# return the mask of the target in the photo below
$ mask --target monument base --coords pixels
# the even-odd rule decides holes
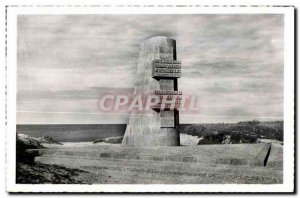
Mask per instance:
[[[27,152],[38,152],[38,155],[45,157],[68,158],[72,157],[76,158],[114,160],[135,160],[148,161],[171,162],[203,163],[216,164],[246,165],[249,166],[262,166],[266,165],[270,154],[271,144],[245,144],[211,145],[186,146],[178,147],[170,147],[166,146],[156,147],[158,146],[138,148],[134,147],[126,147],[118,145],[94,145],[83,147],[64,148],[63,146],[54,149],[31,149]]]
[[[29,150],[29,152],[38,152],[42,156],[36,157],[35,161],[40,163],[60,165],[69,168],[75,168],[85,171],[79,177],[83,182],[95,184],[99,183],[124,184],[183,184],[187,183],[198,184],[251,184],[274,184],[283,182],[282,159],[282,146],[273,147],[269,156],[265,167],[264,164],[271,144],[240,144],[238,145],[214,145],[192,146],[170,147],[145,147],[141,148],[129,147],[125,147],[118,145],[94,145],[81,147],[65,148],[62,145],[55,148],[36,150]]]

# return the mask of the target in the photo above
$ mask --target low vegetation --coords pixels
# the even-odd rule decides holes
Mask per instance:
[[[194,124],[180,125],[180,133],[183,133],[194,136],[199,136],[197,137],[202,138],[198,144],[224,144],[247,143],[256,143],[260,139],[272,139],[280,141],[283,141],[283,121],[261,122],[253,120],[255,121],[242,122],[236,123],[229,123],[207,124]]]

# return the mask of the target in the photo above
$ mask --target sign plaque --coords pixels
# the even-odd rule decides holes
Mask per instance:
[[[152,76],[155,78],[180,78],[181,76],[181,61],[175,60],[162,60],[156,59],[152,61]]]

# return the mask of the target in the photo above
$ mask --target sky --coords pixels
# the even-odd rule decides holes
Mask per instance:
[[[283,36],[284,24],[282,15],[267,14],[218,15],[19,15],[17,25],[18,36],[17,41],[17,124],[107,124],[128,123],[128,115],[122,115],[102,114],[98,108],[100,96],[111,93],[124,93],[133,92],[136,75],[139,49],[139,43],[154,36],[164,36],[177,40],[177,59],[182,61],[182,76],[178,81],[179,91],[195,93],[199,97],[200,109],[198,113],[193,115],[182,115],[179,123],[201,123],[234,122],[252,120],[283,120],[283,75],[284,69]]]

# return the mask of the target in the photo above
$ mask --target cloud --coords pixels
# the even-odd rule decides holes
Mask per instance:
[[[283,16],[274,14],[236,15],[210,15],[18,15],[18,54],[17,85],[18,95],[17,106],[18,110],[67,111],[93,113],[96,97],[109,91],[122,90],[132,90],[135,84],[139,47],[140,42],[154,36],[166,36],[177,40],[177,56],[182,62],[182,77],[179,81],[179,88],[185,92],[192,92],[201,96],[201,103],[203,107],[198,118],[192,118],[200,122],[211,121],[221,121],[233,121],[243,117],[282,117],[283,85]],[[61,122],[66,123],[80,122],[80,117],[84,123],[94,123],[96,119],[83,115],[79,115],[75,117],[63,116]],[[47,122],[47,119],[37,119],[36,115],[19,114],[18,123],[34,123]],[[49,122],[55,123],[53,116],[42,115],[49,118]],[[116,118],[116,122],[124,122],[127,120]],[[189,118],[185,118],[183,122],[189,122]],[[107,118],[98,122],[107,122]],[[210,119],[204,119],[205,114]]]

